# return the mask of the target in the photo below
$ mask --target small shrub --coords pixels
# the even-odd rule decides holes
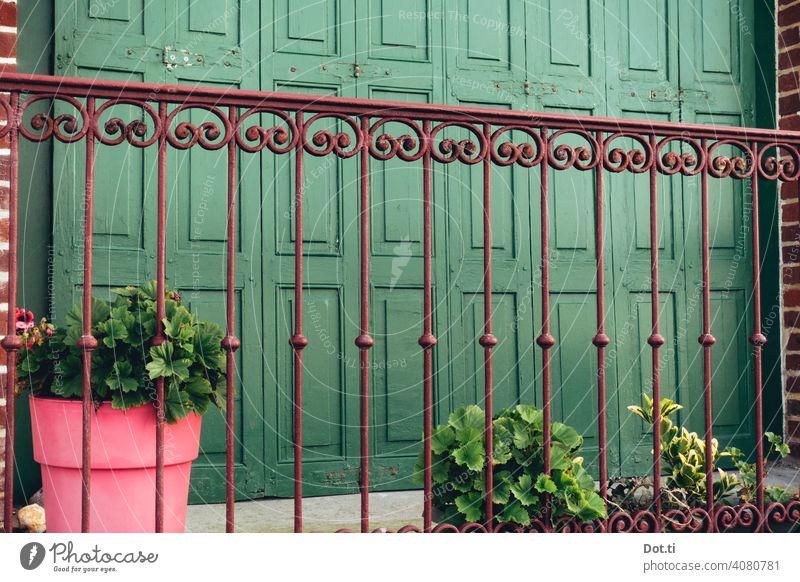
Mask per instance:
[[[559,422],[553,422],[551,428],[551,475],[544,474],[543,424],[542,411],[527,405],[518,405],[500,412],[493,421],[493,497],[495,522],[528,525],[533,517],[542,517],[546,495],[550,496],[553,521],[565,515],[586,522],[607,516],[604,502],[594,490],[594,481],[583,466],[583,459],[578,455],[584,439],[575,429]],[[479,406],[471,405],[454,410],[446,423],[435,428],[432,434],[432,455],[433,505],[442,512],[442,521],[458,524],[485,521],[485,453],[484,412]],[[422,483],[424,466],[422,452],[414,470],[415,481]]]
[[[700,505],[706,502],[706,445],[704,439],[682,427],[675,425],[669,417],[684,407],[665,397],[660,403],[661,457],[666,477],[664,485],[665,502],[672,504]],[[718,474],[713,483],[715,501],[720,502],[728,498],[735,497],[742,501],[751,501],[755,496],[755,464],[748,463],[742,451],[732,446],[720,451],[717,439],[712,439],[711,466]],[[768,432],[764,435],[769,444],[764,458],[785,458],[789,453],[789,448],[778,435]],[[653,400],[644,394],[644,406],[628,406],[629,410],[649,424],[653,423]],[[793,498],[782,486],[766,486],[765,497],[768,501],[785,502]],[[729,458],[739,472],[738,476],[716,466],[721,458]]]

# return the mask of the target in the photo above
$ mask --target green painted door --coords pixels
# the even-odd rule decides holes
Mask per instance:
[[[196,84],[257,89],[258,47],[256,36],[259,10],[250,3],[237,4],[209,1],[149,3],[133,0],[110,3],[91,0],[56,3],[56,74],[175,84]],[[168,151],[168,190],[167,285],[179,290],[190,308],[202,316],[224,325],[224,268],[227,154],[194,148],[184,152]],[[99,145],[96,154],[96,182],[94,272],[96,294],[108,296],[110,288],[154,279],[156,243],[156,149]],[[82,272],[82,186],[84,157],[74,148],[57,143],[54,153],[54,199],[56,296],[52,307],[57,321],[79,297]],[[236,295],[237,335],[255,338],[260,328],[262,284],[259,253],[252,253],[249,245],[260,245],[260,170],[258,159],[242,154],[239,161],[241,192],[238,208]],[[235,454],[237,487],[242,496],[258,496],[265,492],[261,347],[246,341],[237,355],[237,433]],[[196,502],[224,499],[224,417],[216,410],[204,418],[200,459],[194,464],[192,497]],[[148,117],[130,107],[116,107],[108,113],[129,120]],[[202,123],[206,118],[195,111],[179,115],[175,122]]]
[[[752,48],[752,3],[735,0],[704,0],[695,2],[614,0],[606,17],[608,112],[609,116],[728,125],[754,125],[754,52]],[[718,339],[712,351],[714,434],[722,442],[749,450],[753,441],[751,404],[753,396],[752,372],[747,341],[752,325],[749,195],[741,181],[709,179],[712,334]],[[660,300],[659,310],[663,336],[668,340],[661,351],[662,393],[685,405],[680,418],[690,429],[702,432],[704,424],[702,349],[696,340],[702,332],[702,293],[700,206],[700,178],[658,177]],[[615,297],[613,309],[617,327],[616,348],[620,413],[621,472],[643,471],[651,462],[651,428],[625,411],[626,404],[639,400],[641,391],[651,391],[651,350],[645,342],[651,331],[649,212],[649,176],[626,174],[610,177],[607,192],[612,210]],[[622,217],[623,227],[613,228],[615,217]]]
[[[85,0],[57,3],[56,73],[393,100],[664,120],[749,124],[753,119],[751,4],[742,0],[498,0],[417,0],[400,4],[385,0],[288,0],[152,3],[130,0],[109,4]],[[287,340],[293,325],[294,182],[293,157],[265,153],[239,157],[241,192],[237,222],[237,324],[244,346],[238,354],[237,487],[243,496],[292,494],[292,364]],[[305,333],[310,342],[304,353],[305,494],[355,492],[358,472],[358,286],[358,159],[304,156]],[[422,163],[371,160],[371,326],[376,343],[371,353],[371,484],[377,489],[407,488],[421,433],[422,212]],[[613,472],[643,471],[650,460],[648,430],[625,410],[650,388],[648,177],[605,174],[607,332],[614,341],[607,354],[609,466]],[[482,350],[476,342],[482,331],[482,165],[434,164],[434,231],[435,423],[459,405],[483,400]],[[595,323],[594,173],[551,170],[550,238],[554,416],[572,424],[585,435],[587,461],[594,465],[597,453]],[[521,401],[541,403],[541,350],[532,347],[541,327],[539,168],[492,169],[493,239],[496,409]],[[658,178],[663,348],[663,390],[686,405],[684,421],[702,428],[702,356],[697,340],[700,303],[699,185],[692,180]],[[712,183],[712,276],[719,285],[713,289],[716,435],[741,447],[751,436],[747,403],[752,392],[747,360],[749,261],[745,190]],[[170,153],[169,219],[168,280],[205,316],[221,320],[226,170],[224,154],[194,150]],[[154,152],[101,147],[95,225],[96,280],[124,284],[154,276]],[[55,308],[62,312],[80,290],[80,219],[75,215],[82,161],[59,146],[56,157],[56,276],[71,284],[60,285]],[[222,499],[222,417],[212,414],[203,428],[203,456],[193,475],[195,501]],[[320,120],[313,129],[346,130],[345,125]],[[194,112],[186,118],[197,124],[205,120]],[[407,133],[399,124],[388,132]]]

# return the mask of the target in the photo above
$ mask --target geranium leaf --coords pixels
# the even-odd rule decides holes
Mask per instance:
[[[480,407],[474,405],[470,405],[458,409],[450,414],[448,421],[451,427],[457,431],[466,428],[473,428],[478,430],[482,430],[484,426],[484,414]]]
[[[467,522],[478,522],[481,518],[483,514],[482,509],[483,497],[477,492],[474,491],[460,496],[455,499],[456,506],[459,512],[463,514]]]
[[[441,454],[451,446],[455,440],[455,433],[449,426],[443,425],[433,430],[431,437],[431,447],[434,454]]]
[[[529,525],[530,521],[530,515],[523,505],[517,501],[513,501],[506,505],[498,518],[500,522],[507,523],[516,523],[523,526]]]
[[[485,455],[482,444],[477,441],[471,441],[454,450],[453,456],[457,464],[465,466],[473,471],[479,471],[483,468]]]
[[[542,472],[537,478],[535,486],[535,489],[541,493],[547,493],[551,494],[556,492],[557,488],[555,483],[550,476]]]
[[[520,404],[515,409],[523,421],[530,424],[539,429],[543,426],[543,416],[542,411],[532,406]]]
[[[519,503],[526,507],[538,503],[539,498],[533,490],[533,481],[531,475],[526,473],[526,474],[521,475],[517,481],[511,485],[510,490]]]
[[[567,449],[574,450],[581,446],[583,439],[579,433],[574,428],[559,422],[553,422],[551,429],[551,433],[553,442],[557,442],[563,444]]]

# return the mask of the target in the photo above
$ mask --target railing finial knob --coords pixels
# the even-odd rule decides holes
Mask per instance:
[[[301,334],[294,334],[289,340],[289,344],[296,350],[301,350],[305,348],[309,343],[308,338]]]
[[[715,337],[709,333],[704,333],[698,337],[698,342],[704,347],[708,347],[713,346],[716,342]]]
[[[360,334],[355,340],[355,344],[359,349],[364,350],[372,348],[374,345],[374,339],[370,335],[366,334]]]
[[[419,345],[424,349],[429,349],[437,344],[437,339],[434,335],[430,333],[426,333],[421,336],[418,341]]]
[[[92,351],[98,347],[98,340],[94,336],[90,335],[83,335],[78,338],[76,343],[77,347],[81,350],[85,352]]]
[[[536,340],[537,345],[543,349],[548,349],[552,348],[555,344],[555,339],[550,333],[545,333],[538,336]]]

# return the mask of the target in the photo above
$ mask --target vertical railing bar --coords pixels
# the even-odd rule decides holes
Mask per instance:
[[[309,342],[303,334],[303,220],[304,141],[301,137],[298,141],[295,152],[295,237],[294,326],[294,332],[289,342],[293,349],[294,358],[294,391],[293,395],[294,407],[293,413],[294,430],[293,434],[294,462],[294,531],[298,533],[303,531],[302,513],[303,509],[303,476],[302,453],[303,442],[302,421],[303,412],[302,395],[303,368],[302,359],[302,351]],[[303,111],[298,111],[296,115],[296,126],[300,136],[304,135]]]
[[[600,496],[606,504],[607,490],[607,438],[606,415],[606,374],[605,351],[610,342],[610,338],[605,332],[604,266],[605,260],[604,241],[605,235],[604,212],[603,151],[603,131],[597,131],[596,136],[598,146],[601,150],[598,154],[598,164],[595,171],[595,203],[596,225],[595,231],[596,259],[596,316],[597,332],[592,342],[597,348],[598,411],[599,475]]]
[[[766,336],[762,333],[761,318],[761,300],[760,277],[761,266],[760,251],[759,198],[759,142],[753,142],[752,160],[753,168],[751,179],[752,183],[751,201],[752,207],[752,243],[753,307],[754,328],[753,333],[749,339],[753,347],[754,369],[756,461],[756,480],[757,502],[760,518],[758,531],[763,531],[766,520],[765,509],[765,500],[763,434],[763,410],[762,347],[766,342]]]
[[[714,512],[713,472],[714,462],[712,451],[713,440],[712,427],[712,368],[711,349],[715,342],[715,338],[711,333],[710,296],[710,255],[708,201],[708,168],[707,163],[703,167],[701,173],[701,190],[702,278],[703,332],[697,340],[703,347],[704,402],[705,422],[705,443],[706,499],[706,508],[713,531],[715,525]],[[708,144],[707,139],[703,138],[701,143],[702,151],[707,152]]]
[[[658,225],[657,164],[654,160],[650,167],[649,176],[650,264],[651,302],[651,323],[652,329],[647,341],[652,348],[652,352],[653,444],[653,497],[656,526],[659,531],[663,528],[662,515],[661,484],[661,420],[660,403],[661,397],[660,374],[660,348],[664,343],[664,339],[660,332],[659,314],[660,310],[659,283],[659,236]],[[655,135],[650,135],[650,148],[654,155],[657,150]]]
[[[0,344],[6,352],[6,379],[5,388],[6,404],[5,409],[6,431],[5,448],[3,525],[6,533],[13,533],[13,514],[15,450],[14,446],[15,432],[15,394],[17,353],[21,347],[21,340],[16,334],[17,257],[18,205],[18,147],[19,135],[18,130],[21,123],[19,108],[19,92],[11,92],[9,97],[10,103],[10,118],[6,121],[9,125],[9,206],[8,229],[9,244],[8,261],[8,311],[7,332]]]
[[[483,334],[479,339],[479,343],[484,349],[484,375],[485,391],[484,395],[485,413],[485,508],[486,519],[485,526],[488,531],[492,531],[493,523],[493,380],[493,348],[497,343],[497,339],[493,334],[492,309],[492,240],[491,217],[491,152],[487,146],[483,161],[483,257],[484,327]],[[484,124],[484,133],[486,145],[491,143],[491,128],[490,124]]]
[[[226,353],[226,533],[235,532],[235,480],[234,465],[235,381],[235,352],[240,346],[240,341],[235,335],[235,276],[236,230],[237,152],[235,139],[238,111],[237,106],[229,106],[229,115],[231,133],[228,144],[227,223],[227,236],[226,293],[226,334],[221,343],[223,349]]]
[[[93,120],[89,125],[85,136],[86,144],[85,175],[83,283],[83,292],[82,335],[78,341],[78,346],[82,351],[82,449],[81,472],[82,491],[81,506],[81,531],[85,533],[90,531],[91,511],[91,419],[92,405],[91,382],[91,360],[92,352],[98,344],[92,333],[93,241],[93,217],[95,138]],[[93,97],[88,97],[86,102],[87,116],[91,121],[94,117],[95,101]]]
[[[551,475],[551,403],[550,350],[555,344],[555,340],[550,331],[550,311],[549,252],[549,207],[548,203],[549,153],[549,145],[548,128],[544,127],[540,129],[545,153],[541,167],[540,202],[541,224],[540,232],[541,240],[541,301],[542,323],[541,334],[537,337],[536,342],[542,350],[542,399],[543,421],[543,456],[544,474]],[[546,530],[550,527],[550,519],[549,500],[546,500],[543,516]]]
[[[166,176],[167,166],[166,161],[167,103],[163,100],[159,105],[159,113],[162,129],[158,142],[157,201],[157,246],[156,269],[157,294],[156,309],[156,330],[152,343],[155,347],[161,345],[165,342],[163,326],[163,320],[165,316],[166,242]],[[157,533],[162,533],[164,529],[164,443],[165,406],[164,378],[159,376],[156,380],[156,483],[155,529]]]
[[[432,374],[432,349],[437,341],[433,334],[432,317],[431,259],[432,255],[432,198],[431,153],[433,146],[431,139],[431,122],[426,119],[423,123],[423,133],[425,141],[423,159],[423,257],[423,334],[418,341],[423,350],[423,436],[424,490],[423,529],[429,533],[432,529],[432,456],[431,450],[433,393]]]
[[[371,139],[369,129],[369,116],[361,118],[361,130],[363,138],[362,149],[360,154],[360,312],[359,335],[354,342],[360,351],[360,478],[359,484],[361,499],[361,532],[369,532],[369,365],[370,359],[369,350],[375,344],[369,332],[369,154],[368,144]]]

